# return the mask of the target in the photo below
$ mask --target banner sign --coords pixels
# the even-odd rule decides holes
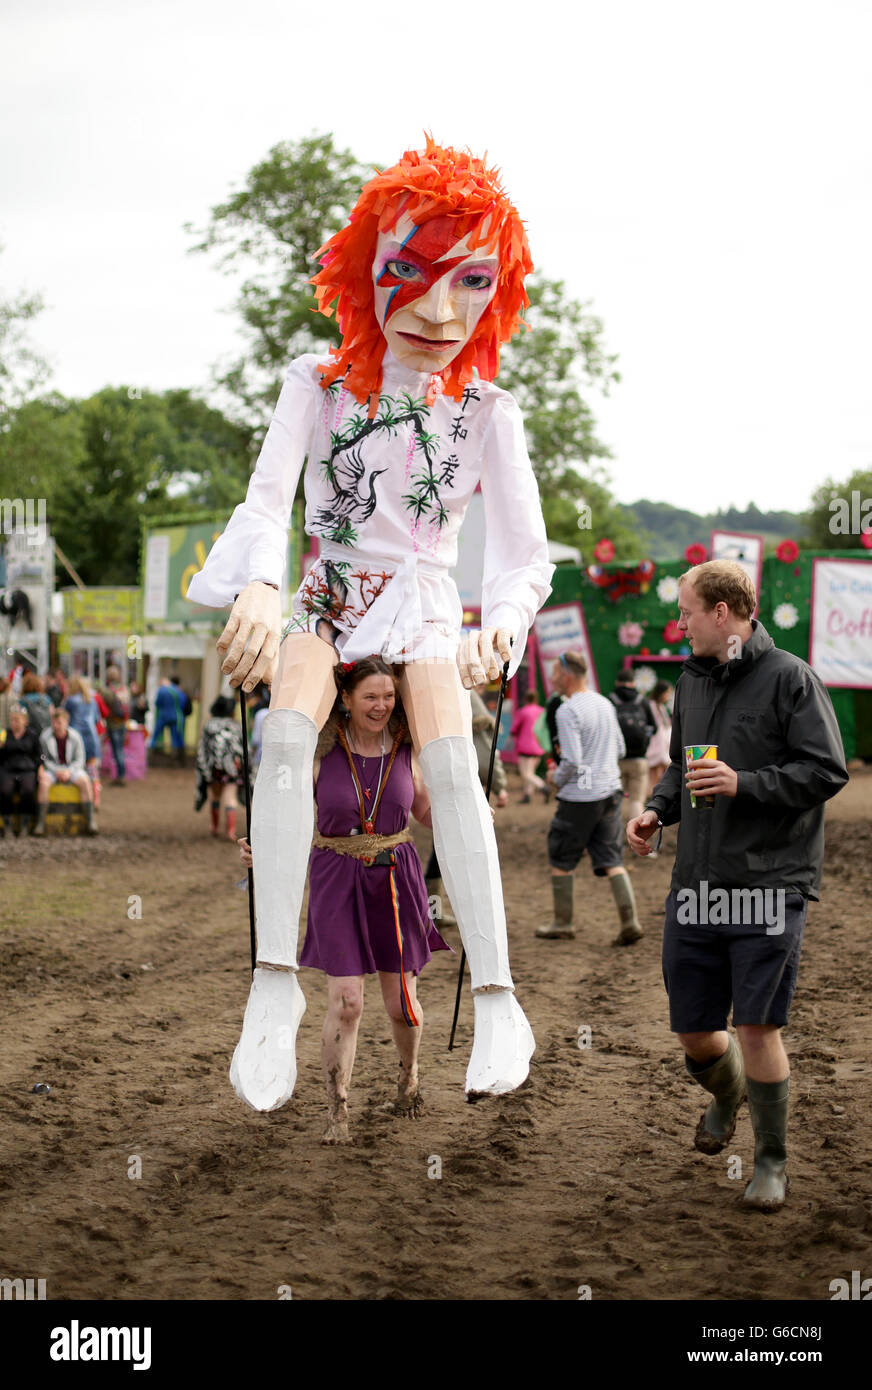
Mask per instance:
[[[712,560],[730,560],[739,564],[745,571],[754,583],[758,604],[752,617],[758,614],[764,543],[764,536],[713,530],[710,537],[710,550]]]
[[[145,621],[152,628],[157,624],[224,624],[228,611],[194,603],[185,597],[192,577],[201,569],[212,546],[224,529],[222,521],[157,526],[147,528],[144,550],[144,589]],[[295,555],[299,555],[299,540],[295,527],[289,533],[285,575],[285,589],[282,595],[283,613],[289,610],[289,596],[297,587],[296,579],[289,590],[289,583],[296,574]]]
[[[113,635],[142,633],[142,613],[141,592],[138,588],[124,587],[95,587],[82,589],[71,588],[63,589],[64,629],[68,632],[103,633]]]
[[[580,651],[584,656],[587,663],[587,681],[589,690],[598,691],[599,687],[582,608],[579,603],[575,602],[541,609],[536,617],[534,623],[546,696],[553,692],[550,678],[552,663],[569,650]]]
[[[224,528],[220,523],[206,522],[148,529],[145,547],[145,572],[144,576],[145,618],[147,622],[190,623],[200,621],[213,623],[222,611],[190,602],[185,596],[191,577],[202,568],[209,550]]]
[[[827,686],[847,688],[872,688],[872,561],[815,558],[812,563],[812,580],[809,663]]]

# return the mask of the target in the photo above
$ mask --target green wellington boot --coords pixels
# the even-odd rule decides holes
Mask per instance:
[[[700,1119],[694,1140],[695,1148],[708,1155],[719,1153],[731,1139],[735,1129],[737,1112],[746,1093],[746,1083],[741,1051],[735,1039],[731,1035],[727,1051],[704,1071],[691,1071],[690,1058],[686,1059],[686,1068],[692,1079],[713,1095],[713,1099]]]
[[[624,872],[609,876],[608,881],[619,912],[621,927],[619,934],[611,944],[618,946],[631,945],[641,938],[644,933],[637,916],[634,893],[628,874]]]
[[[535,937],[553,939],[572,939],[576,936],[572,924],[573,920],[574,874],[552,875],[551,879],[554,905],[554,919],[550,925],[537,927]]]
[[[749,1078],[747,1082],[749,1109],[755,1136],[755,1163],[753,1176],[743,1195],[743,1202],[746,1206],[763,1211],[775,1211],[783,1205],[789,1181],[786,1172],[786,1137],[789,1095],[789,1078],[771,1083],[755,1081]]]

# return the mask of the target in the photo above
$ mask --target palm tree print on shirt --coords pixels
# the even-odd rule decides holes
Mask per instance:
[[[373,468],[367,476],[364,449],[366,439],[381,433],[394,438],[403,426],[411,424],[408,465],[417,457],[424,466],[411,476],[411,490],[401,498],[410,515],[410,533],[416,548],[421,523],[428,523],[431,543],[449,518],[441,490],[453,488],[456,471],[461,462],[454,452],[440,459],[442,449],[439,434],[429,431],[430,409],[424,400],[402,391],[397,397],[381,394],[377,415],[371,420],[358,408],[340,429],[330,429],[330,455],[318,464],[323,481],[331,487],[334,496],[314,514],[313,531],[324,539],[352,547],[358,543],[358,529],[373,514],[377,505],[376,480],[387,468]],[[457,418],[452,423],[452,440],[466,438],[463,417],[470,400],[480,399],[477,390],[466,387]],[[342,385],[337,382],[328,387],[328,393],[337,397]]]

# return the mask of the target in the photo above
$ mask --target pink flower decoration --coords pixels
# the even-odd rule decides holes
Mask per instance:
[[[664,640],[671,644],[682,640],[684,635],[676,620],[670,620],[666,625],[663,631]]]
[[[687,547],[684,553],[684,558],[692,565],[696,565],[704,563],[707,557],[707,552],[705,547],[700,543],[693,543]]]
[[[614,559],[615,549],[614,545],[609,538],[602,538],[596,545],[593,552],[596,560],[602,563],[606,563]]]
[[[865,532],[861,532],[860,539],[860,545],[867,549],[872,549],[872,531],[867,531]]]
[[[625,647],[635,647],[640,643],[643,635],[643,626],[637,622],[628,621],[621,624],[618,630],[618,639],[620,644]]]
[[[776,549],[776,556],[782,563],[791,564],[797,559],[799,552],[798,544],[790,538],[781,542]]]

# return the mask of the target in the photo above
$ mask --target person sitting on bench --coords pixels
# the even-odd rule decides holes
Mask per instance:
[[[52,707],[51,727],[42,733],[40,740],[44,763],[39,772],[37,823],[32,834],[39,837],[45,834],[50,788],[56,783],[75,785],[79,789],[86,820],[86,833],[93,836],[98,833],[91,781],[85,769],[85,749],[81,735],[69,727],[69,712],[62,707]]]

